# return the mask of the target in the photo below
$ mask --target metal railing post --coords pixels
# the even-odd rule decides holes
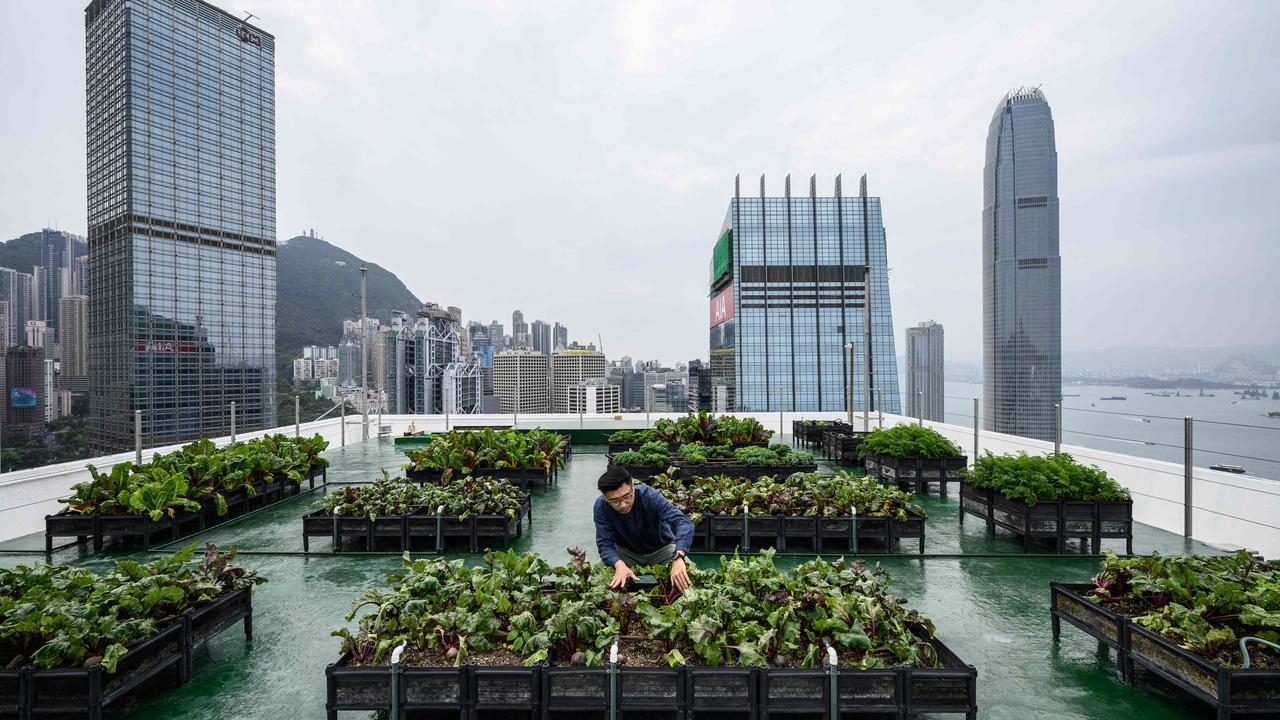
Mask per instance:
[[[923,391],[917,391],[917,415],[918,425],[922,427],[923,425]]]
[[[1184,416],[1184,537],[1191,538],[1193,530],[1193,419],[1189,416]]]
[[[978,398],[973,398],[973,460],[975,464],[979,456],[979,412],[980,402]]]
[[[1060,454],[1062,435],[1062,405],[1060,403],[1054,404],[1055,422],[1055,430],[1054,455]]]
[[[141,410],[134,410],[134,417],[135,445],[135,464],[142,465],[142,414]]]
[[[345,448],[345,434],[346,424],[345,420],[346,408],[346,397],[341,397],[340,422],[340,446]]]
[[[449,432],[450,420],[450,415],[446,405],[444,410],[445,426],[445,433]]]
[[[881,389],[876,388],[878,425],[879,429],[883,429],[883,394]]]
[[[300,396],[295,396],[295,437],[300,437]]]
[[[233,400],[230,404],[230,440],[233,445],[236,441],[236,404]]]

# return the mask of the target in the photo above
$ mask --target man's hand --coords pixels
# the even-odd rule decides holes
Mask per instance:
[[[672,561],[670,568],[670,578],[674,585],[682,592],[688,588],[691,583],[683,557],[678,557]]]
[[[614,565],[615,571],[612,579],[609,584],[609,589],[618,589],[623,587],[630,578],[638,581],[637,577],[626,564],[623,560],[618,560]]]

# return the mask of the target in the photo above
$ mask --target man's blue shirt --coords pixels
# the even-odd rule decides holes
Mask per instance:
[[[676,550],[689,551],[695,529],[691,520],[678,509],[658,491],[646,485],[633,483],[634,503],[629,513],[619,513],[601,496],[596,499],[593,511],[598,551],[603,562],[611,566],[619,560],[615,545],[620,545],[638,554],[651,553],[674,541]]]

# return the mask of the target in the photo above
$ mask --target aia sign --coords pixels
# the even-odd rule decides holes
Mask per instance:
[[[710,326],[713,327],[734,317],[734,289],[732,284],[711,298],[710,305]]]

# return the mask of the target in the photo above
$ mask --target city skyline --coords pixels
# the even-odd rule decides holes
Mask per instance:
[[[728,199],[722,178],[814,170],[825,185],[842,168],[868,172],[893,210],[884,220],[892,240],[890,284],[899,312],[895,338],[911,317],[934,317],[947,326],[953,359],[972,362],[980,357],[980,253],[971,241],[980,226],[981,135],[993,96],[1021,83],[1040,84],[1053,96],[1061,143],[1062,236],[1072,249],[1063,271],[1064,351],[1124,345],[1231,345],[1277,341],[1278,329],[1253,326],[1251,310],[1280,305],[1280,291],[1264,275],[1280,258],[1272,242],[1279,224],[1263,192],[1280,167],[1276,129],[1268,121],[1280,100],[1238,82],[1267,62],[1267,39],[1280,21],[1280,9],[1260,2],[1210,8],[1187,3],[1166,6],[1156,23],[1145,9],[1098,4],[1046,9],[1030,27],[983,6],[892,12],[877,37],[851,36],[855,23],[834,5],[781,14],[764,5],[744,14],[711,4],[681,15],[662,8],[601,10],[549,27],[537,11],[487,8],[463,17],[444,7],[438,22],[426,22],[421,9],[355,2],[322,14],[290,2],[274,6],[257,23],[282,38],[281,123],[291,129],[280,145],[280,228],[323,226],[334,240],[387,268],[420,262],[413,245],[451,244],[461,263],[497,269],[480,292],[463,277],[404,277],[419,296],[451,297],[477,318],[500,318],[529,297],[520,277],[599,277],[609,289],[607,302],[584,304],[567,294],[544,292],[543,315],[578,328],[599,328],[609,353],[691,358],[702,345],[698,317],[683,317],[705,284],[700,268],[672,267],[664,261],[712,232],[705,211]],[[11,2],[0,9],[0,79],[9,92],[40,99],[0,124],[0,150],[26,171],[0,178],[0,238],[51,225],[84,235],[82,7]],[[469,93],[460,68],[512,64],[504,54],[474,58],[462,38],[480,33],[528,40],[532,53],[489,102]],[[740,88],[763,72],[765,78],[797,77],[765,113],[739,114]],[[715,75],[713,59],[730,47],[760,41],[767,32],[777,49]],[[1230,280],[1201,302],[1176,291],[1204,267]],[[418,108],[424,76],[448,90],[449,112],[421,113]],[[632,203],[664,209],[613,228],[605,219]],[[1127,36],[1124,45],[1087,37],[1101,23]],[[384,137],[448,138],[447,143],[408,142],[389,155]],[[1115,308],[1137,314],[1165,308],[1155,322],[1124,323]],[[395,182],[409,166],[435,169],[419,183]],[[503,178],[489,194],[464,190],[496,174]],[[653,293],[648,279],[660,271],[668,287]],[[360,188],[335,177],[379,177]],[[691,89],[698,99],[691,107],[672,110]],[[1181,91],[1188,78],[1203,84],[1202,94]],[[668,77],[673,62],[687,69],[681,80]],[[413,116],[422,122],[413,132],[399,123]],[[588,68],[565,58],[597,57]],[[354,24],[368,30],[353,39],[346,30]],[[1199,242],[1213,227],[1214,249]],[[422,37],[408,37],[398,28],[419,28]],[[974,53],[990,43],[1001,53]]]

